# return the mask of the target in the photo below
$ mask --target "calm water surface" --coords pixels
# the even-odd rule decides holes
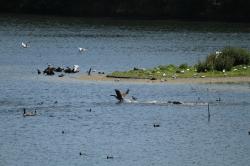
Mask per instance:
[[[75,18],[64,18],[20,16],[1,16],[0,21],[0,155],[0,164],[9,166],[56,165],[144,165],[171,165],[175,166],[190,165],[220,166],[249,165],[250,161],[250,137],[248,133],[250,129],[250,84],[179,84],[175,85],[167,84],[152,84],[100,83],[79,81],[73,78],[83,74],[90,66],[99,71],[110,72],[116,70],[126,70],[135,66],[140,67],[151,67],[162,64],[179,64],[187,62],[192,65],[199,59],[203,59],[209,53],[229,45],[238,46],[250,49],[250,26],[246,24],[184,22],[150,21],[103,20]],[[74,75],[69,75],[63,80],[57,77],[37,76],[36,68],[44,69],[48,63],[55,65],[70,66],[76,64],[80,65],[81,73]],[[109,95],[114,93],[115,88],[123,90],[130,89],[130,96],[136,96],[138,101],[119,104]],[[38,116],[23,118],[22,113],[22,108],[32,111],[37,110]],[[171,105],[166,102],[170,100],[184,101],[184,105]],[[21,41],[30,42],[30,47],[25,49],[20,47]],[[210,103],[211,118],[209,123],[207,116],[207,102]],[[83,47],[89,49],[84,53],[78,53],[78,47]],[[153,127],[154,123],[161,125],[158,129]],[[112,155],[114,159],[105,159]],[[221,98],[220,102],[215,100]],[[86,110],[92,108],[91,112]]]

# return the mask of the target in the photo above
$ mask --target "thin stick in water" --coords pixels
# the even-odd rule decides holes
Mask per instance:
[[[210,113],[209,102],[207,106],[209,107],[207,107],[208,111],[208,122],[210,122],[210,115],[211,117]]]

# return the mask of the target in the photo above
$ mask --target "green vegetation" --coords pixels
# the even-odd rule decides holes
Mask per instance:
[[[110,77],[130,78],[147,79],[160,79],[175,78],[208,77],[227,77],[246,76],[250,76],[250,52],[244,49],[229,47],[225,47],[221,52],[213,53],[208,56],[204,62],[200,62],[193,66],[189,66],[186,64],[182,64],[178,66],[173,65],[159,66],[152,69],[141,69],[135,68],[132,70],[121,72],[116,71],[107,76]]]
[[[250,12],[249,8],[250,4],[250,1],[244,0],[125,0],[108,0],[110,1],[102,0],[70,0],[72,1],[64,0],[11,0],[13,1],[5,0],[1,0],[0,11],[10,13],[22,13],[45,14],[68,15],[81,16],[85,16],[118,17],[156,17],[160,18],[203,19],[222,20],[233,21],[231,20],[240,21],[238,20],[249,21],[250,19]]]
[[[234,66],[241,65],[248,65],[250,62],[250,52],[247,50],[240,48],[230,47],[226,47],[220,52],[213,53],[208,56],[204,62],[198,62],[197,66],[196,64],[197,72],[203,72],[216,70],[219,71],[224,71],[222,70],[230,71]]]

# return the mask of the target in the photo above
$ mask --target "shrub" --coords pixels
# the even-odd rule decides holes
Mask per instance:
[[[234,60],[233,65],[233,66],[242,65],[248,65],[250,62],[250,52],[248,50],[240,48],[231,47],[227,47],[222,50],[222,55],[223,55],[227,56],[233,59]]]
[[[185,63],[183,64],[182,64],[178,67],[181,69],[187,69],[188,67],[189,66]]]
[[[230,71],[234,65],[233,66],[234,62],[234,59],[228,56],[221,54],[223,55],[218,56],[215,60],[214,67],[215,70],[219,71],[223,71],[224,69],[228,71]]]
[[[163,70],[166,71],[175,71],[176,70],[176,66],[172,64],[164,66],[160,65],[159,68],[159,69],[163,71]]]
[[[217,55],[215,54],[209,54],[211,55],[207,56],[205,63],[207,64],[208,67],[209,65],[209,69],[213,70],[216,62]]]
[[[198,64],[195,65],[195,67],[197,70],[197,72],[206,72],[212,69],[206,64],[208,63],[199,61]]]
[[[160,70],[167,70],[168,66],[164,65],[165,66],[161,65],[159,66]]]
[[[222,71],[224,69],[228,71],[232,69],[233,66],[242,65],[246,65],[250,64],[250,52],[247,50],[241,48],[229,47],[225,47],[220,54],[217,54],[213,53],[208,56],[204,62],[200,62],[200,60],[196,66],[197,70],[197,72],[204,72],[212,70]]]

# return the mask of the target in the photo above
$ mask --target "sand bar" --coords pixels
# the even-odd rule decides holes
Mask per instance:
[[[82,75],[77,78],[78,80],[87,81],[104,81],[111,82],[138,83],[157,83],[176,84],[193,84],[212,83],[250,83],[250,77],[220,77],[208,78],[210,77],[202,78],[179,78],[175,79],[169,78],[158,80],[141,79],[127,78],[118,78],[106,77],[106,75],[101,75],[95,74],[90,76],[86,75]]]

